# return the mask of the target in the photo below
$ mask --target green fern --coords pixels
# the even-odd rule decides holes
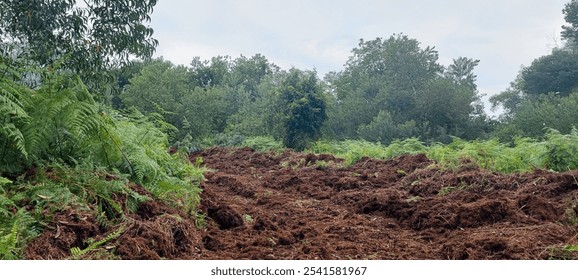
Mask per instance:
[[[23,129],[27,148],[34,157],[34,160],[43,160],[51,157],[63,159],[84,157],[87,152],[86,148],[83,144],[88,137],[96,134],[101,124],[96,105],[90,94],[78,77],[69,77],[65,75],[60,75],[53,78],[50,83],[41,87],[31,98],[30,105],[27,109],[31,120]]]
[[[101,246],[110,241],[118,238],[125,230],[125,228],[121,226],[116,230],[110,234],[100,240],[91,242],[90,243],[85,249],[81,249],[78,247],[74,247],[70,249],[71,257],[73,259],[79,259],[81,258],[88,253],[95,250],[100,246]]]
[[[30,118],[25,110],[31,91],[22,86],[18,85],[15,81],[2,77],[0,80],[0,170],[4,169],[10,172],[17,171],[14,167],[19,165],[19,162],[25,160],[28,156],[28,152],[25,143],[25,138],[22,132],[22,127],[28,123]]]
[[[0,226],[0,259],[20,259],[21,257],[23,245],[27,240],[36,236],[39,234],[39,230],[34,226],[35,220],[22,208],[9,220]]]

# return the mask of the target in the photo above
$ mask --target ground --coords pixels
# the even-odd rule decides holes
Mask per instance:
[[[559,173],[537,170],[530,173],[506,175],[483,170],[466,161],[457,169],[444,169],[424,155],[408,155],[389,160],[362,159],[348,168],[342,160],[329,155],[302,154],[290,151],[260,153],[248,148],[212,148],[189,155],[193,163],[200,157],[209,170],[202,185],[202,200],[199,210],[205,217],[205,224],[199,228],[192,218],[155,201],[147,202],[129,217],[128,227],[108,249],[125,259],[329,259],[541,259],[578,258],[576,249],[568,246],[578,244],[578,171]],[[69,247],[81,246],[86,238],[110,236],[111,232],[102,232],[92,219],[70,211],[56,216],[54,224],[27,248],[27,259],[70,258]]]

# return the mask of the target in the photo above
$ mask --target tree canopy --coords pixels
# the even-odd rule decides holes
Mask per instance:
[[[132,57],[143,58],[151,57],[158,43],[156,39],[152,38],[153,29],[144,24],[150,20],[150,15],[157,0],[131,1],[91,0],[82,1],[70,0],[53,1],[43,0],[7,0],[0,2],[0,36],[5,48],[9,46],[17,48],[28,58],[43,66],[56,66],[72,70],[86,75],[97,74],[100,70],[128,62]]]

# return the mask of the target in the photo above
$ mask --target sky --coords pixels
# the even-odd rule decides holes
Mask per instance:
[[[392,0],[293,0],[160,0],[155,7],[150,25],[155,31],[154,36],[159,42],[155,56],[160,56],[177,64],[189,65],[194,56],[200,56],[204,61],[219,55],[228,55],[233,58],[261,54],[284,69],[294,67],[304,70],[316,69],[321,77],[331,71],[342,71],[348,58],[361,39],[372,40],[378,37],[385,38],[401,33],[419,41],[421,47],[434,46],[440,57],[439,62],[446,66],[452,63],[452,58],[465,57],[481,60],[475,71],[479,92],[490,96],[505,90],[517,75],[522,65],[529,66],[534,59],[549,54],[554,47],[561,45],[560,35],[561,27],[564,23],[562,9],[570,0],[421,0],[406,1]]]

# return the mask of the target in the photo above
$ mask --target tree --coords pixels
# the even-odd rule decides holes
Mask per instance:
[[[431,81],[426,90],[421,93],[417,99],[415,111],[420,114],[415,119],[421,124],[422,130],[421,132],[425,139],[434,139],[438,141],[444,141],[449,139],[442,139],[450,135],[466,138],[469,138],[466,132],[466,128],[475,110],[474,103],[477,97],[476,92],[467,83],[463,85],[456,85],[454,80],[446,78],[439,78]]]
[[[280,101],[284,110],[284,116],[283,125],[284,131],[283,142],[286,147],[302,150],[305,149],[308,143],[317,139],[320,137],[320,130],[323,123],[327,119],[325,102],[316,72],[302,71],[292,68],[282,82],[280,92]]]
[[[130,57],[149,58],[153,53],[158,42],[152,38],[153,30],[143,23],[151,20],[149,16],[158,0],[126,1],[100,0],[85,0],[83,5],[76,0],[62,0],[58,1],[42,0],[2,0],[0,4],[0,38],[2,42],[10,42],[14,45],[22,46],[27,50],[27,57],[42,66],[57,67],[68,69],[87,77],[101,74],[101,69],[107,69],[115,65],[128,62]]]
[[[578,38],[578,0],[573,0],[566,4],[563,10],[564,18],[566,22],[571,25],[566,25],[562,26],[563,31],[561,33],[562,38],[569,41],[575,43]]]
[[[402,34],[395,34],[386,39],[378,38],[370,41],[360,40],[359,47],[352,49],[352,54],[345,66],[345,70],[328,76],[326,80],[330,85],[332,96],[335,100],[330,102],[329,114],[330,118],[325,129],[327,135],[334,136],[339,139],[350,138],[357,138],[358,127],[369,124],[382,111],[389,112],[396,123],[402,124],[413,119],[415,114],[415,104],[417,96],[427,83],[441,74],[443,68],[437,63],[438,55],[433,47],[421,48],[419,42]]]
[[[578,52],[567,49],[561,49],[557,50],[553,50],[551,54],[535,59],[530,66],[523,69],[521,73],[521,78],[523,82],[521,88],[526,94],[533,95],[552,93],[558,93],[563,96],[567,96],[573,90],[578,86]]]
[[[196,57],[192,60],[191,64],[190,75],[191,82],[194,87],[200,87],[207,88],[213,86],[219,86],[224,85],[227,83],[229,72],[230,74],[231,62],[230,57],[226,56],[218,56],[213,58],[209,61],[201,61],[200,57]]]
[[[393,139],[420,135],[426,140],[436,139],[441,135],[470,136],[481,135],[475,131],[486,118],[478,95],[474,70],[480,61],[463,57],[455,59],[446,69],[438,63],[438,54],[434,47],[421,48],[419,42],[404,35],[394,35],[385,40],[380,38],[370,41],[361,40],[358,48],[354,49],[344,71],[328,75],[325,80],[330,86],[331,97],[328,113],[329,119],[324,130],[325,135],[339,139],[363,137],[367,140],[377,140],[387,143]],[[477,125],[469,124],[475,119]]]
[[[562,97],[552,94],[544,94],[536,97],[523,100],[518,106],[514,114],[503,123],[495,133],[498,137],[508,140],[515,136],[534,137],[538,138],[543,136],[547,129],[554,129],[559,131],[564,134],[570,133],[573,127],[578,126],[578,115],[575,113],[578,112],[578,92],[574,92],[568,96]]]
[[[380,111],[376,117],[372,121],[372,122],[366,125],[361,125],[358,130],[358,133],[360,137],[368,141],[375,142],[380,142],[387,145],[397,139],[405,139],[417,136],[419,135],[419,130],[416,126],[416,122],[413,120],[400,124],[396,124],[389,112]]]
[[[274,64],[269,62],[266,57],[260,54],[257,54],[249,58],[241,55],[240,57],[234,60],[231,70],[229,85],[237,89],[246,91],[250,94],[252,98],[255,98],[256,92],[260,83],[268,76],[272,75],[280,71],[279,67]]]
[[[477,88],[476,84],[475,84],[477,76],[473,72],[475,67],[479,64],[480,60],[476,60],[464,57],[460,57],[456,59],[453,59],[453,63],[448,67],[444,75],[459,85],[465,85],[475,91]]]

